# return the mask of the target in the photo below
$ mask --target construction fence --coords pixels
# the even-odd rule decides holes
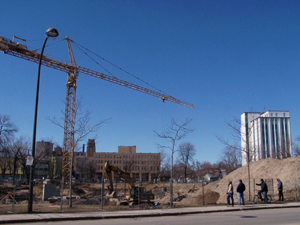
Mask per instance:
[[[110,195],[107,187],[109,183],[87,183],[73,182],[71,195],[70,192],[70,185],[59,181],[53,182],[51,181],[47,184],[41,182],[34,185],[34,205],[41,204],[48,201],[54,206],[56,205],[56,211],[64,211],[70,207],[70,201],[72,206],[76,206],[83,209],[83,206],[95,207],[99,209],[103,209],[124,210],[124,207],[114,207],[119,206],[121,201],[126,206],[125,197],[129,195],[130,186],[124,182],[119,182],[113,183],[115,193]],[[222,179],[208,184],[196,182],[196,183],[179,184],[173,183],[173,202],[177,202],[180,207],[180,201],[184,202],[183,199],[199,199],[191,205],[196,207],[216,204],[217,205],[226,204],[228,184],[228,180]],[[136,187],[143,187],[154,194],[155,199],[151,201],[151,205],[146,206],[138,199],[132,207],[133,209],[152,208],[157,203],[162,207],[168,207],[169,203],[171,190],[170,183],[157,183],[151,184],[147,183],[137,182]],[[1,204],[15,204],[15,209],[28,200],[28,194],[25,190],[25,186],[14,186],[14,189],[8,185],[3,185],[0,195]],[[282,179],[284,200],[290,202],[299,201],[300,195],[300,178],[294,179]],[[246,204],[252,204],[254,196],[260,190],[260,186],[255,185],[260,183],[260,178],[254,178],[256,179],[242,180],[246,187],[244,194]],[[278,201],[277,178],[271,179],[264,179],[268,187],[268,195],[271,196],[274,203]],[[239,180],[233,181],[234,190],[234,200],[237,204],[236,190]],[[48,191],[44,189],[46,185],[49,185]]]

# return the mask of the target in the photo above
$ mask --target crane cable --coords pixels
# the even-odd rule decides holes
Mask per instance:
[[[88,54],[84,51],[77,45],[80,45],[70,39],[70,41],[72,41],[76,47],[80,50],[88,57],[103,69],[112,76],[117,79],[117,77],[116,77],[105,68],[98,62]]]
[[[71,42],[85,54],[90,58],[97,64],[106,71],[114,77],[116,77],[109,72],[95,60],[90,56],[83,50],[84,48],[87,51],[93,54],[103,60],[127,74],[133,77],[147,85],[155,89],[160,92],[165,94],[168,95],[168,94],[159,89],[154,86],[150,84],[145,81],[144,81],[131,73],[125,70],[111,62],[102,57],[86,48],[83,46],[77,43],[70,39]],[[83,49],[81,49],[82,47]]]
[[[60,40],[55,42],[51,42],[51,43],[46,45],[45,47],[48,47],[52,45],[56,44],[65,40],[66,39],[62,39]],[[42,48],[43,47],[35,49],[36,50],[41,50]]]
[[[129,72],[111,62],[102,57],[76,42],[71,39],[69,39],[74,45],[88,57],[114,78],[119,79],[115,76],[105,68],[97,61],[93,58],[86,52],[87,51],[98,57],[104,61],[108,63],[122,71],[127,74],[131,76],[145,84],[166,95],[170,95],[169,94],[143,80]],[[58,41],[54,42],[53,42],[50,44],[46,45],[46,47],[56,44],[65,40],[67,39],[65,38]],[[42,48],[40,48],[35,49],[38,50]],[[87,50],[85,52],[83,49]],[[163,102],[165,102],[164,100]]]

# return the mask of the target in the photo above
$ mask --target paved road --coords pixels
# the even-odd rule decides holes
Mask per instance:
[[[141,224],[146,225],[150,224],[161,225],[165,225],[169,224],[173,225],[206,224],[237,225],[243,224],[247,225],[260,224],[283,225],[281,224],[290,225],[300,225],[300,208],[282,208],[280,209],[275,209],[255,210],[243,211],[221,212],[202,214],[183,215],[177,216],[149,217],[138,218],[116,219],[87,220],[84,221],[80,220],[60,222],[52,222],[30,223],[23,223],[23,225],[48,224],[47,225],[92,225],[136,225]]]

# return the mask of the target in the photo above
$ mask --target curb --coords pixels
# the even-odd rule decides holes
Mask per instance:
[[[48,217],[37,217],[44,214],[15,214],[18,215],[24,215],[28,216],[32,215],[32,218],[13,219],[0,219],[0,224],[8,224],[40,222],[61,221],[84,220],[90,220],[113,219],[127,218],[150,217],[174,216],[193,214],[211,213],[224,212],[244,211],[253,210],[275,209],[284,208],[300,208],[300,204],[298,205],[278,205],[266,206],[246,207],[227,208],[223,209],[213,209],[203,210],[176,212],[169,211],[163,212],[154,212],[148,211],[148,213],[134,214],[121,214],[123,213],[112,215],[99,215],[95,214],[93,215],[89,215],[82,213],[85,215],[76,214],[76,217],[74,212],[73,214],[69,213],[64,215],[63,213],[58,216],[52,215]]]

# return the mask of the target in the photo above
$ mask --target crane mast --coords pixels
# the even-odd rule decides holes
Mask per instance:
[[[97,72],[83,67],[77,66],[75,60],[71,46],[72,40],[66,37],[70,59],[70,63],[55,60],[49,57],[43,56],[42,65],[64,72],[68,73],[66,88],[65,110],[64,127],[63,153],[62,168],[62,173],[66,181],[70,178],[71,169],[73,160],[72,160],[74,148],[74,131],[76,111],[76,84],[77,74],[81,73],[114,83],[128,88],[154,96],[159,98],[164,101],[169,101],[189,107],[194,108],[192,104],[182,101],[171,96],[136,85],[109,75]],[[0,36],[0,51],[2,51],[6,54],[30,61],[38,64],[41,55],[34,50],[28,50],[26,46],[20,43],[16,43],[7,38]]]
[[[70,179],[73,165],[72,166],[73,159],[72,161],[74,150],[74,131],[75,121],[76,113],[75,115],[76,105],[76,86],[77,72],[77,68],[70,42],[70,38],[66,37],[68,48],[71,64],[73,66],[69,69],[66,87],[65,111],[64,131],[63,152],[62,171],[62,175],[66,180]],[[70,182],[71,184],[71,179]]]

